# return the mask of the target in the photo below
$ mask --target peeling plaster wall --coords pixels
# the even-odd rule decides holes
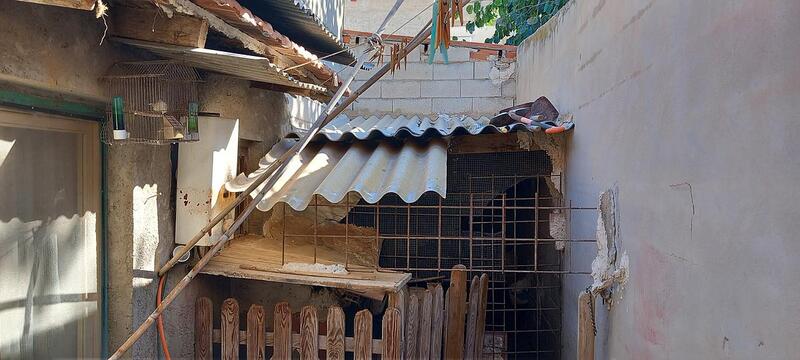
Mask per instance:
[[[173,183],[171,168],[170,146],[127,144],[107,147],[107,228],[106,249],[108,276],[109,349],[113,352],[154,309],[157,285],[156,270],[170,257],[174,244],[174,205],[170,199]],[[0,2],[0,78],[0,89],[7,85],[37,93],[49,94],[56,99],[67,98],[97,103],[107,101],[101,77],[114,62],[126,60],[144,60],[148,55],[116,44],[106,38],[100,46],[104,28],[101,20],[95,19],[91,12],[12,1]],[[321,111],[321,105],[310,100],[264,90],[252,89],[247,81],[206,74],[200,89],[202,111],[221,113],[223,117],[240,118],[241,136],[252,141],[252,161],[256,163],[279,138],[296,127],[307,127]],[[199,275],[163,314],[172,358],[193,358],[194,326],[194,302],[198,296],[210,296],[217,309],[224,299],[232,294],[257,301],[276,289],[265,283],[251,284],[252,291],[232,289],[228,278]],[[156,330],[152,327],[126,355],[130,358],[149,359],[161,357]],[[168,277],[166,290],[172,289],[188,271],[188,265],[176,265]]]
[[[788,359],[800,352],[800,307],[800,244],[797,240],[800,214],[800,164],[795,157],[800,151],[800,127],[796,123],[800,84],[799,3],[741,1],[711,2],[652,0],[621,1],[591,0],[572,2],[520,47],[518,57],[517,102],[526,102],[545,94],[561,112],[573,112],[576,129],[567,139],[566,197],[575,206],[597,207],[598,193],[613,187],[618,191],[619,245],[630,255],[630,279],[623,291],[615,294],[615,307],[609,314],[598,305],[597,359]],[[567,275],[564,283],[563,359],[575,359],[578,293],[592,282],[589,276]],[[596,253],[595,243],[569,245],[570,261],[577,269],[587,271]],[[572,218],[572,237],[594,238],[596,213]]]

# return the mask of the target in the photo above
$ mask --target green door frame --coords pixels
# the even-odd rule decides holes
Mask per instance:
[[[98,102],[79,102],[60,99],[58,94],[48,95],[34,95],[27,93],[23,90],[0,88],[0,106],[4,106],[57,115],[103,123],[105,119],[104,105]],[[100,239],[101,283],[100,295],[101,303],[101,357],[108,358],[109,348],[108,296],[108,282],[107,235],[107,146],[101,140],[100,133],[98,133],[98,141],[100,141],[101,173],[101,213],[100,217],[101,224]]]

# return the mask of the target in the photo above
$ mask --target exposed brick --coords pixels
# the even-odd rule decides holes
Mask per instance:
[[[464,63],[436,64],[433,64],[433,75],[435,80],[465,79],[473,79],[473,64],[466,62]]]
[[[498,110],[509,107],[513,105],[513,98],[494,97],[480,98],[472,98],[473,103],[473,107],[476,114],[495,114]]]
[[[426,63],[414,62],[409,62],[405,67],[402,63],[399,70],[395,70],[394,77],[395,80],[433,80],[433,66]]]
[[[367,91],[361,94],[359,98],[381,98],[381,80],[371,86]],[[350,90],[354,91],[362,86],[366,81],[355,80],[351,83]]]
[[[353,103],[353,112],[360,114],[369,114],[388,113],[392,111],[392,100],[388,99],[359,99]]]
[[[427,114],[431,113],[431,99],[425,98],[420,98],[416,99],[396,99],[392,100],[392,108],[393,113],[410,115],[419,114]]]
[[[432,110],[434,113],[455,114],[473,113],[473,108],[472,99],[468,98],[437,98],[432,100]]]
[[[504,97],[515,97],[516,95],[516,80],[512,78],[504,82],[501,86],[501,95]]]
[[[494,62],[490,61],[483,61],[479,62],[474,62],[474,79],[489,79],[489,73],[490,69],[494,67]]]
[[[382,98],[416,98],[420,97],[420,82],[412,80],[395,80],[391,81],[381,81],[381,94]]]
[[[461,97],[496,97],[501,95],[501,91],[500,86],[494,85],[491,80],[461,80]]]
[[[421,81],[421,96],[434,98],[443,97],[460,97],[460,84],[458,80],[438,80],[434,81]]]

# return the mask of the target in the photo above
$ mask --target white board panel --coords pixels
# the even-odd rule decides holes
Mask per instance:
[[[237,168],[239,120],[210,117],[199,117],[200,141],[180,144],[178,157],[176,211],[176,243],[185,244],[233,199],[233,195],[224,198],[224,183],[236,176]],[[213,245],[222,233],[224,223],[230,223],[229,219],[233,219],[235,215],[232,211],[224,221],[213,228],[210,238],[207,234],[197,245],[202,246]]]

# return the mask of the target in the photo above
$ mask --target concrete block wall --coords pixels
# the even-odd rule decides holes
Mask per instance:
[[[494,115],[498,110],[513,105],[515,101],[516,80],[513,74],[505,81],[497,82],[490,79],[490,72],[493,67],[503,67],[514,66],[513,60],[504,59],[496,60],[472,60],[470,54],[474,49],[463,47],[451,47],[448,51],[449,63],[445,65],[438,54],[433,64],[427,64],[428,55],[424,46],[420,46],[408,56],[408,62],[393,73],[387,74],[354,102],[345,113],[350,116],[391,114],[398,115],[433,115],[441,113],[452,114],[461,114],[473,116]],[[373,73],[369,71],[360,70],[351,86],[351,90],[358,89]],[[339,73],[345,78],[353,72],[351,67]],[[387,56],[384,61],[390,61]]]

